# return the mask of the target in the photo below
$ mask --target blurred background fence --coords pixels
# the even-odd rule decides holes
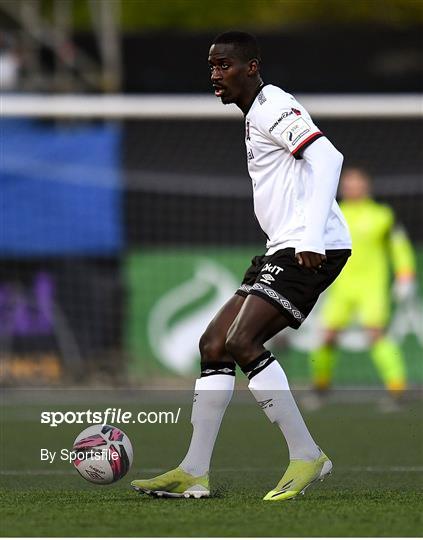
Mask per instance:
[[[1,41],[1,147],[0,312],[1,382],[8,384],[23,382],[59,382],[66,378],[97,380],[102,372],[116,381],[128,376],[143,382],[155,376],[190,376],[198,370],[198,337],[219,307],[233,294],[252,256],[264,251],[264,240],[253,215],[250,182],[246,169],[243,117],[234,106],[223,107],[208,91],[207,51],[214,34],[232,27],[255,31],[262,45],[264,79],[298,95],[323,131],[345,155],[346,164],[361,164],[373,174],[375,197],[392,205],[416,247],[421,292],[423,275],[422,88],[421,3],[403,1],[343,2],[257,1],[236,2],[88,0],[4,1],[0,1]],[[419,298],[410,306],[394,306],[391,330],[405,349],[410,378],[417,385],[423,381],[422,361],[423,317]],[[272,346],[283,351],[284,366],[295,383],[307,382],[306,353],[319,342],[319,325],[314,315],[300,332],[277,338]],[[340,384],[374,385],[378,380],[373,367],[365,358],[365,339],[354,329],[343,338],[344,352],[337,379]]]

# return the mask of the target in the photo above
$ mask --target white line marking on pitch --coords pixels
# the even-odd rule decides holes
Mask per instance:
[[[423,472],[423,466],[356,466],[354,467],[339,467],[335,469],[341,472],[369,472],[373,473],[394,472],[400,473],[405,472]],[[21,476],[25,475],[32,476],[55,476],[60,475],[64,476],[68,475],[77,476],[76,471],[59,469],[57,470],[0,470],[0,475],[5,476]],[[279,468],[219,468],[215,469],[215,472],[253,472],[278,471],[281,469]],[[149,468],[147,469],[141,469],[143,473],[152,473],[162,472],[164,469],[154,468]]]

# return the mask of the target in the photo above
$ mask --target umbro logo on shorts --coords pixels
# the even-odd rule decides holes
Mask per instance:
[[[269,285],[273,281],[275,281],[275,278],[270,274],[265,274],[260,278],[260,282],[261,281]]]

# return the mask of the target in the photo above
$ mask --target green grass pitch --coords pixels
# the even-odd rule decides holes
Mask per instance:
[[[133,467],[125,478],[110,486],[97,486],[84,481],[69,464],[59,462],[48,465],[39,461],[39,447],[54,449],[71,446],[74,438],[85,426],[66,425],[54,428],[39,424],[39,410],[84,410],[88,402],[75,401],[67,405],[48,403],[13,402],[2,407],[1,428],[1,505],[0,532],[2,536],[187,536],[191,537],[214,536],[254,537],[259,536],[421,536],[423,532],[421,512],[423,467],[422,402],[409,402],[401,411],[381,414],[375,402],[351,404],[333,403],[304,416],[317,441],[334,461],[334,473],[330,478],[307,491],[305,496],[282,503],[262,502],[262,497],[279,479],[287,463],[286,447],[278,428],[270,423],[253,401],[246,396],[232,403],[224,420],[214,455],[211,477],[212,498],[197,500],[164,500],[136,494],[128,486],[132,479],[154,475],[177,465],[187,447],[191,427],[189,423],[190,404],[185,400],[178,425],[121,425],[133,441],[135,456]],[[174,393],[173,400],[160,406],[152,400],[141,404],[135,398],[128,401],[90,405],[91,409],[101,410],[117,404],[128,410],[157,410],[175,407],[181,399]]]

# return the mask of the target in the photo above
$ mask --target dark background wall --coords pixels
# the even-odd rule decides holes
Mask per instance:
[[[337,92],[347,93],[368,92],[420,92],[423,87],[422,26],[406,27],[371,24],[355,25],[316,25],[298,26],[271,32],[256,32],[262,51],[264,79],[291,91],[320,93]],[[216,32],[185,32],[171,30],[158,32],[125,34],[123,38],[124,92],[160,92],[189,93],[210,91],[207,63],[207,52]],[[96,50],[92,35],[79,34],[76,41],[95,55]]]

